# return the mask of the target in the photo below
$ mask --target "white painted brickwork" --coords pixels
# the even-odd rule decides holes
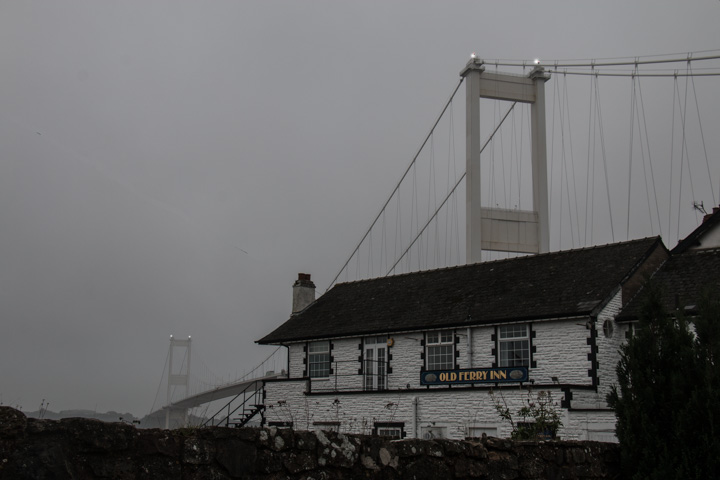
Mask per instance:
[[[268,422],[292,422],[296,429],[306,429],[309,408],[308,397],[303,393],[306,389],[306,381],[288,381],[284,382],[265,382],[265,417]]]
[[[421,355],[423,351],[421,344],[424,337],[422,333],[402,333],[392,336],[394,343],[393,347],[389,349],[393,359],[391,365],[393,373],[389,377],[389,389],[396,389],[410,388],[420,388],[420,376],[421,368],[424,364]]]
[[[432,426],[445,427],[449,438],[462,438],[468,435],[470,427],[497,428],[498,436],[510,436],[510,426],[501,421],[490,398],[488,389],[461,385],[427,391],[419,382],[424,348],[421,344],[425,334],[416,332],[390,335],[394,344],[386,349],[392,358],[389,364],[393,371],[387,377],[389,391],[378,393],[363,393],[363,375],[358,374],[361,364],[357,358],[364,353],[358,348],[361,338],[331,339],[334,375],[325,380],[270,382],[266,385],[267,421],[292,422],[297,429],[312,429],[314,422],[340,422],[340,430],[355,433],[371,433],[375,422],[404,422],[407,437],[413,437],[413,397],[418,399],[417,421],[419,436],[421,428]],[[554,399],[559,405],[564,394],[551,384],[551,377],[557,377],[561,384],[592,386],[592,378],[587,374],[592,365],[588,358],[591,348],[588,342],[592,332],[586,326],[587,318],[574,320],[537,322],[530,324],[535,334],[532,343],[536,350],[532,357],[538,367],[530,369],[530,378],[535,381],[535,390],[553,390]],[[606,338],[602,330],[604,320],[613,317],[621,307],[621,292],[604,309],[595,325],[599,367],[600,391],[573,389],[572,407],[602,410],[587,412],[562,410],[564,427],[560,435],[570,439],[613,441],[614,415],[607,408],[605,397],[614,377],[614,371],[618,358],[617,349],[624,340],[627,327],[615,324],[612,338]],[[496,347],[492,337],[495,333],[495,326],[472,328],[473,368],[489,368],[497,361],[492,352]],[[289,346],[290,378],[301,378],[304,370],[304,343]],[[508,386],[500,389],[511,409],[516,410],[527,397],[527,390]],[[468,368],[467,329],[456,329],[459,368]],[[319,395],[305,395],[308,383],[312,392],[327,392]],[[333,394],[335,390],[342,392],[355,391],[350,394]]]
[[[375,422],[403,422],[407,438],[415,437],[413,429],[413,399],[417,397],[417,424],[419,433],[423,427],[437,426],[446,427],[448,438],[460,439],[468,436],[470,427],[496,427],[499,437],[508,437],[511,431],[510,425],[499,417],[488,389],[482,388],[425,392],[413,392],[361,393],[350,395],[304,395],[305,382],[269,382],[266,386],[266,420],[270,422],[293,422],[294,429],[311,430],[315,422],[340,422],[340,432],[371,434]],[[559,433],[560,437],[586,439],[588,430],[591,426],[600,432],[613,419],[612,414],[599,420],[587,419],[587,414],[580,415],[563,410],[562,417],[565,426]],[[495,391],[496,399],[505,401],[511,410],[516,411],[529,397],[526,389],[504,388]],[[556,390],[551,393],[558,409],[564,393]]]
[[[458,341],[455,345],[455,349],[458,355],[455,360],[455,362],[459,368],[469,368],[468,358],[467,337],[467,329],[455,329],[454,332],[454,340],[457,336]]]
[[[289,345],[289,378],[298,378],[303,377],[303,373],[305,369],[305,366],[303,362],[305,355],[304,349],[305,343],[296,343]]]
[[[580,412],[574,411],[568,412],[566,416],[563,420],[564,425],[563,438],[571,440],[589,440],[607,442],[617,442],[617,438],[615,434],[615,427],[616,419],[613,412],[609,410],[604,412],[593,411],[591,412]]]
[[[331,341],[332,347],[330,354],[333,360],[330,366],[333,372],[327,381],[314,379],[312,381],[312,387],[313,391],[329,390],[358,390],[363,389],[362,376],[357,374],[361,364],[357,359],[361,352],[358,348],[361,339],[354,338],[352,339],[336,339]]]
[[[492,351],[495,347],[495,342],[491,339],[495,332],[495,327],[479,327],[477,328],[473,328],[472,334],[473,354],[473,363],[472,367],[483,368],[491,368],[493,363],[495,362],[495,357],[492,353]]]
[[[530,378],[541,384],[551,383],[551,377],[557,377],[560,384],[567,384],[588,385],[592,383],[591,379],[588,375],[588,371],[591,367],[591,363],[588,359],[588,354],[591,350],[586,340],[590,337],[590,331],[585,327],[586,320],[579,319],[575,320],[532,323],[532,328],[536,336],[531,342],[536,348],[536,352],[532,358],[537,364],[537,368],[530,369]]]
[[[601,312],[596,323],[598,353],[597,357],[599,365],[598,372],[599,381],[598,390],[598,403],[604,407],[608,407],[605,399],[610,390],[611,386],[616,382],[616,367],[620,358],[619,351],[620,346],[625,342],[628,329],[627,324],[618,324],[614,321],[614,317],[618,314],[622,306],[622,292],[618,292],[615,296]],[[606,337],[603,330],[603,326],[606,320],[609,321],[613,331],[611,337]]]

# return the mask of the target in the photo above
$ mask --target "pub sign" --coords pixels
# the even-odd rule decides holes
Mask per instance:
[[[528,382],[528,371],[527,367],[506,367],[504,368],[483,368],[461,369],[445,370],[425,371],[420,373],[420,384],[426,385],[476,384],[489,383]]]

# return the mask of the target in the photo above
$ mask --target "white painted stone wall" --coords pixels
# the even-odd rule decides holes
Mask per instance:
[[[479,368],[490,368],[495,361],[495,357],[492,353],[492,351],[495,347],[495,343],[492,339],[492,335],[496,332],[494,327],[475,327],[472,332],[473,355],[472,366],[462,367],[465,368],[470,368],[474,367]],[[468,365],[465,361],[462,365]]]
[[[578,440],[588,440],[608,442],[617,442],[617,438],[615,434],[615,429],[616,419],[613,411],[573,411],[569,412],[563,422],[564,426],[563,434],[565,439]]]
[[[409,392],[361,393],[350,395],[307,395],[303,393],[305,386],[304,382],[268,382],[266,386],[266,421],[271,422],[292,422],[295,429],[312,430],[317,422],[340,422],[340,432],[370,434],[376,422],[402,422],[408,438],[415,437],[413,418],[414,413],[413,400],[417,398],[417,412],[416,423],[419,435],[424,427],[446,427],[447,438],[462,439],[469,435],[470,427],[482,427],[497,428],[498,436],[507,437],[511,432],[511,425],[500,418],[495,407],[495,402],[506,403],[514,413],[529,400],[533,401],[537,392],[511,387],[494,390],[492,398],[488,388],[447,389],[423,392]],[[559,432],[560,436],[583,439],[583,429],[587,430],[585,418],[563,411],[562,418],[566,426]],[[559,411],[563,393],[554,389],[551,393]]]
[[[530,371],[530,378],[541,384],[550,383],[553,376],[557,377],[562,384],[590,384],[587,372],[592,365],[587,358],[590,348],[586,340],[591,336],[584,319],[564,321],[538,322],[532,324],[532,329],[535,333],[532,343],[536,350],[533,359],[538,365]],[[424,364],[421,355],[425,349],[420,345],[424,337],[423,332],[392,334],[393,346],[387,349],[392,358],[390,365],[393,371],[388,376],[388,388],[420,388],[419,380],[421,368]],[[358,338],[332,340],[333,346],[331,354],[334,361],[332,367],[337,377],[312,390],[335,388],[336,382],[339,390],[359,390],[363,388],[362,376],[357,374],[361,365],[358,358],[362,353],[358,346],[362,340]],[[492,336],[496,333],[493,326],[472,328],[473,358],[473,368],[489,368],[497,361],[492,352],[495,346]],[[303,361],[306,355],[303,351],[304,343],[290,344],[290,378],[301,377],[305,368]],[[459,355],[457,361],[459,368],[470,368],[467,345],[467,329],[457,329],[454,334],[460,339],[456,346]]]
[[[350,339],[337,339],[331,340],[332,347],[331,354],[332,359],[331,368],[333,372],[327,380],[316,379],[312,379],[312,391],[334,390],[361,390],[363,387],[363,377],[357,373],[360,366],[358,358],[361,352],[358,348],[360,341],[357,337]]]
[[[591,378],[587,375],[592,363],[587,359],[591,349],[586,340],[590,337],[590,331],[586,326],[587,319],[576,319],[574,320],[541,322],[533,323],[532,328],[536,335],[533,341],[536,351],[532,358],[537,364],[536,368],[531,369],[530,376],[536,383],[543,384],[551,383],[551,377],[557,377],[560,384],[571,384],[586,385],[591,384]]]
[[[334,339],[332,353],[334,374],[328,380],[310,379],[311,392],[326,392],[320,395],[306,395],[307,381],[269,382],[266,387],[267,421],[293,421],[296,428],[312,429],[314,422],[340,422],[342,431],[370,434],[375,422],[404,422],[407,436],[412,436],[413,396],[418,399],[418,436],[422,427],[438,426],[445,427],[450,438],[464,438],[471,426],[497,428],[499,437],[510,435],[510,427],[499,419],[487,387],[455,386],[451,389],[427,388],[419,384],[420,372],[424,362],[421,357],[423,332],[390,334],[394,344],[388,348],[392,373],[388,375],[388,391],[380,393],[363,392],[363,376],[358,374],[361,338]],[[552,384],[551,377],[558,377],[559,383],[591,386],[592,379],[587,375],[592,363],[587,359],[591,349],[587,342],[591,332],[586,326],[586,319],[531,323],[535,335],[531,342],[536,349],[533,359],[538,367],[530,370],[530,378],[535,380],[534,390],[551,390],[559,406],[564,394]],[[573,408],[607,409],[605,398],[614,377],[614,371],[618,358],[617,350],[628,328],[614,323],[613,337],[605,338],[602,329],[603,320],[612,317],[620,308],[622,296],[619,292],[602,313],[594,327],[597,333],[600,391],[573,389]],[[564,431],[560,432],[570,438],[584,439],[607,436],[615,417],[611,411],[576,412],[563,410]],[[491,351],[496,347],[492,337],[495,332],[494,326],[485,326],[472,329],[473,368],[489,368],[496,360]],[[304,343],[290,345],[290,378],[300,378],[304,370]],[[499,389],[512,409],[516,410],[527,396],[527,389],[516,386],[506,386]],[[467,349],[467,329],[457,329],[458,368],[469,368]]]
[[[393,346],[388,350],[392,356],[391,366],[393,370],[388,379],[388,385],[390,389],[420,388],[420,372],[424,362],[421,357],[424,347],[420,346],[424,337],[422,333],[401,333],[389,336],[393,339]]]
[[[305,369],[303,361],[305,357],[304,346],[307,344],[303,343],[298,343],[290,344],[288,353],[289,357],[289,378],[298,378],[303,377],[303,373]]]
[[[607,408],[606,396],[610,391],[612,385],[616,383],[616,367],[620,358],[619,351],[620,347],[626,340],[626,335],[629,328],[627,324],[617,324],[614,319],[622,307],[622,293],[620,290],[600,313],[595,326],[597,335],[596,341],[598,348],[597,358],[598,362],[598,390],[596,398],[588,405],[579,404],[580,406],[593,408]],[[612,335],[607,337],[602,329],[606,320],[612,327]]]
[[[307,430],[310,406],[309,402],[309,398],[305,393],[307,386],[306,381],[281,381],[277,382],[266,382],[264,387],[265,391],[265,417],[267,421],[274,422],[291,422],[296,429]]]

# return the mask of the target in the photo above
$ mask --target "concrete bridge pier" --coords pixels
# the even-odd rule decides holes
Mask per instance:
[[[180,428],[188,426],[188,409],[183,407],[179,407],[170,405],[165,407],[164,406],[165,414],[165,429]]]

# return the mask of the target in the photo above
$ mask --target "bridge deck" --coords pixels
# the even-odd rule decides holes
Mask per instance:
[[[273,374],[219,387],[212,390],[203,392],[190,396],[166,406],[165,408],[190,408],[194,407],[217,400],[237,395],[247,388],[248,393],[254,392],[256,387],[251,386],[253,383],[271,379],[280,378],[285,376],[281,374]]]

